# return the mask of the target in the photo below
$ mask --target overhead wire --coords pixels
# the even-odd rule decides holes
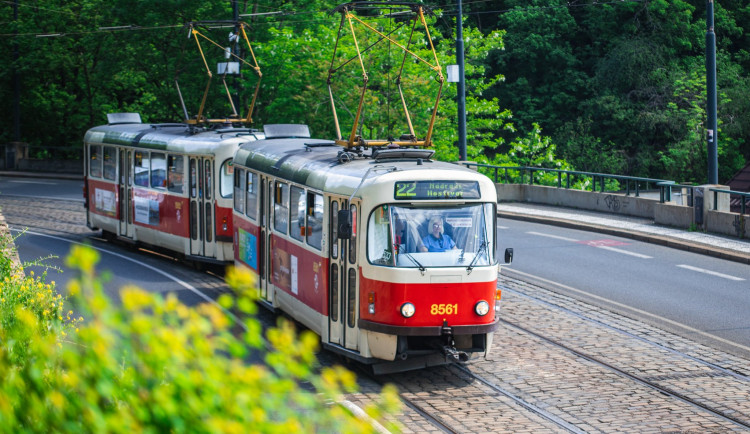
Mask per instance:
[[[126,26],[114,26],[115,28],[100,28],[96,30],[68,32],[64,31],[52,32],[0,33],[0,37],[63,37],[118,32],[128,32],[149,31],[184,27],[183,23],[173,25],[147,26],[130,25]],[[617,0],[584,2],[580,3],[576,0],[560,5],[525,7],[519,7],[486,11],[480,11],[462,12],[463,16],[490,14],[500,14],[517,11],[521,12],[538,11],[568,8],[595,7],[617,4],[630,3],[642,3],[646,0]],[[330,10],[318,10],[284,11],[274,10],[279,14],[269,14],[265,12],[260,16],[264,21],[255,21],[252,25],[296,24],[330,22],[331,19],[289,20],[285,18],[303,15],[320,14],[329,14]],[[57,9],[19,4],[19,6],[41,10],[78,16],[76,13]],[[442,16],[455,16],[458,11],[450,9],[442,9]],[[475,0],[464,3],[469,4],[488,3],[494,0]],[[438,10],[442,7],[452,7],[451,3],[432,7]],[[14,1],[0,0],[0,3],[13,5]],[[258,5],[266,9],[271,9],[271,7]]]

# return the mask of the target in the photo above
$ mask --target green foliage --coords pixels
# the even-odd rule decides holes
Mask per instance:
[[[502,0],[465,3],[464,35],[466,56],[468,158],[486,163],[510,152],[540,125],[556,147],[557,158],[581,170],[704,183],[706,171],[705,90],[705,3],[688,0],[657,0],[613,2],[546,0]],[[196,114],[208,78],[194,38],[187,39],[186,21],[231,18],[231,2],[212,2],[121,0],[106,3],[101,0],[53,1],[24,3],[0,42],[0,55],[9,60],[18,48],[19,59],[0,71],[0,100],[12,101],[14,67],[21,80],[22,95],[21,120],[22,140],[37,148],[78,145],[85,129],[103,122],[107,112],[138,111],[147,122],[175,122],[184,118],[173,80],[177,77],[190,115]],[[280,11],[292,14],[248,17],[251,40],[263,74],[254,118],[256,128],[268,123],[305,122],[318,137],[333,137],[335,132],[326,82],[341,16],[328,14],[338,1],[240,3],[240,13]],[[715,2],[719,99],[719,172],[722,183],[750,159],[750,35],[750,7],[742,0]],[[408,132],[394,80],[400,67],[401,51],[386,40],[366,50],[379,36],[357,31],[369,80],[362,125],[356,132],[366,138],[398,137]],[[417,136],[425,134],[437,88],[434,72],[409,56],[405,66],[403,89]],[[350,133],[363,77],[356,58],[336,73],[332,83],[343,136]],[[457,160],[456,85],[445,83],[433,137],[439,159]],[[455,63],[453,6],[435,1],[426,2],[440,8],[436,18],[428,17],[441,66]],[[231,113],[219,76],[214,76],[204,116],[225,117]],[[230,90],[239,92],[238,111],[244,115],[258,77],[245,67],[241,80],[228,79]],[[210,70],[214,71],[230,28],[199,28],[220,46],[202,43]],[[408,40],[410,26],[371,15],[364,20],[401,42]],[[0,106],[0,144],[13,139],[11,104]],[[355,55],[347,24],[337,57],[341,62]],[[419,57],[430,58],[426,38],[418,30],[412,49]],[[137,26],[127,31],[98,31],[99,27]],[[64,33],[63,37],[37,38],[36,33]],[[12,17],[12,3],[0,5]]]
[[[131,286],[121,289],[121,306],[115,307],[103,293],[101,282],[94,271],[98,253],[87,247],[74,247],[66,263],[81,275],[69,285],[69,295],[83,317],[71,319],[72,311],[65,312],[64,301],[54,290],[54,283],[46,284],[37,278],[23,278],[20,269],[2,277],[0,316],[0,432],[373,432],[373,427],[334,404],[344,392],[356,389],[354,374],[340,367],[324,368],[318,374],[314,365],[318,338],[309,331],[297,336],[292,325],[285,321],[267,332],[267,343],[262,339],[260,323],[253,318],[255,289],[253,278],[246,270],[229,269],[226,281],[236,290],[236,297],[222,296],[219,301],[225,309],[206,304],[192,308],[184,305],[173,295],[162,297]],[[380,403],[365,410],[372,416],[379,419],[399,406],[394,388],[386,387]],[[264,363],[251,363],[248,358],[262,356]],[[238,323],[226,308],[245,318]]]

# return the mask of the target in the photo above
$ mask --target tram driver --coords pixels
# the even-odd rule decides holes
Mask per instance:
[[[419,247],[419,250],[423,252],[443,252],[454,249],[456,248],[456,244],[450,236],[444,233],[444,227],[442,219],[440,216],[434,216],[430,219],[428,228],[430,232],[422,239],[422,243]]]

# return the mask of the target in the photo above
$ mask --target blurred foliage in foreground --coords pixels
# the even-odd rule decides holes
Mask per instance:
[[[374,432],[373,427],[336,404],[345,392],[356,390],[355,375],[341,367],[324,368],[317,374],[314,365],[318,337],[308,331],[296,337],[292,324],[285,322],[268,331],[264,341],[260,324],[253,316],[254,277],[240,269],[229,269],[226,280],[237,296],[223,295],[218,302],[224,307],[208,304],[188,308],[173,295],[157,296],[132,286],[121,289],[122,306],[116,306],[104,295],[101,279],[94,273],[99,254],[91,248],[75,246],[66,262],[81,275],[68,286],[69,297],[63,297],[43,277],[24,276],[22,267],[15,266],[5,257],[12,248],[12,239],[6,236],[1,239],[0,283],[0,432]],[[400,404],[395,389],[386,386],[377,404],[364,410],[377,420],[396,411]],[[250,356],[262,357],[263,363],[249,362]],[[70,301],[76,314],[64,305]],[[230,311],[243,318],[239,321]]]

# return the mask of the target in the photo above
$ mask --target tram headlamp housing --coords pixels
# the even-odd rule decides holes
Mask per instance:
[[[483,300],[481,300],[475,304],[475,310],[476,314],[480,316],[484,316],[489,312],[490,308],[489,303]]]
[[[408,318],[412,317],[415,313],[415,306],[411,303],[407,302],[402,305],[400,309],[401,314],[406,318]]]

